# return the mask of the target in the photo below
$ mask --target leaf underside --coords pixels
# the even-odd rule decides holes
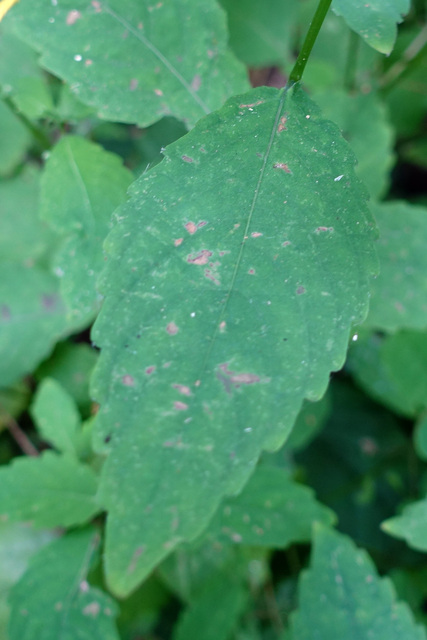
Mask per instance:
[[[103,407],[97,417],[96,449],[111,450],[101,479],[100,499],[110,512],[107,525],[106,570],[109,585],[119,596],[130,592],[179,541],[199,535],[224,495],[239,491],[250,474],[262,448],[275,449],[287,438],[304,397],[318,399],[325,391],[330,371],[339,368],[344,361],[351,323],[361,321],[366,313],[369,277],[376,267],[373,245],[375,229],[365,205],[365,192],[354,174],[354,157],[334,124],[324,121],[315,106],[299,87],[284,91],[264,87],[229,101],[224,108],[201,121],[191,133],[167,148],[164,161],[133,184],[130,201],[117,213],[117,224],[104,245],[109,258],[101,287],[106,298],[92,336],[103,352],[94,377],[93,394]]]

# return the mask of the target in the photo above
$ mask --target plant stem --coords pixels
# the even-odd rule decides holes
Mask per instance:
[[[39,145],[43,152],[44,151],[49,150],[52,146],[51,142],[45,132],[36,126],[22,113],[18,110],[11,99],[7,96],[3,96],[3,100],[5,104],[9,107],[14,114],[30,132],[33,137]]]
[[[321,27],[331,4],[332,0],[319,0],[319,3],[309,28],[300,52],[293,68],[289,76],[287,86],[289,87],[301,80],[306,64],[311,52]]]
[[[350,92],[355,89],[355,85],[357,62],[358,55],[359,49],[360,38],[354,31],[350,30],[349,33],[349,44],[348,48],[346,64],[344,74],[344,87]]]
[[[388,93],[391,89],[395,87],[397,83],[416,67],[426,53],[427,39],[427,24],[426,24],[404,52],[401,58],[387,70],[381,81],[381,86],[384,93]]]
[[[9,417],[7,427],[11,435],[15,441],[24,453],[29,456],[38,456],[39,452],[34,446],[22,429],[21,429],[16,421],[11,417]]]

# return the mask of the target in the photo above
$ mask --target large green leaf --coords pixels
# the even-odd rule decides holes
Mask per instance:
[[[389,54],[392,50],[396,39],[397,31],[396,25],[402,21],[403,15],[409,12],[410,4],[410,0],[370,0],[368,3],[363,0],[333,0],[332,6],[335,12],[343,17],[351,29],[360,35],[370,46],[384,54]]]
[[[417,550],[427,552],[427,497],[422,500],[407,504],[400,515],[389,519],[382,523],[382,529],[391,535],[405,540],[409,546]]]
[[[11,600],[12,609],[9,627],[10,640],[120,640],[113,620],[118,613],[117,606],[112,599],[100,590],[91,586],[87,581],[87,575],[100,542],[99,535],[90,530],[86,530],[68,535],[52,543],[43,549],[31,560],[30,567],[12,591]]]
[[[61,456],[51,451],[46,451],[38,458],[18,457],[9,465],[0,467],[0,502],[1,518],[10,521],[31,521],[39,527],[71,526],[86,522],[101,509],[95,499],[97,479],[91,468],[78,462],[72,456]]]
[[[109,256],[102,287],[106,297],[93,337],[103,350],[94,381],[94,397],[103,405],[98,416],[97,448],[112,449],[103,472],[101,497],[110,512],[107,527],[107,579],[115,592],[122,594],[134,588],[159,560],[181,540],[199,535],[224,494],[238,492],[248,477],[262,448],[275,449],[286,439],[304,398],[320,399],[328,383],[329,372],[343,365],[351,323],[361,321],[366,313],[369,277],[376,267],[373,249],[375,230],[365,206],[365,192],[354,174],[354,157],[335,125],[327,122],[299,87],[283,91],[264,88],[230,100],[224,108],[201,121],[191,133],[167,148],[165,160],[133,184],[130,202],[118,212],[117,224],[105,246]]]
[[[244,68],[227,50],[227,34],[224,14],[214,0],[208,0],[153,3],[149,0],[114,0],[90,2],[83,0],[63,0],[54,4],[41,0],[22,0],[11,11],[6,19],[20,37],[42,53],[40,62],[44,67],[70,84],[73,91],[80,100],[97,108],[99,116],[109,120],[133,123],[146,126],[166,115],[173,115],[192,125],[205,114],[218,107],[231,95],[249,88]]]
[[[427,325],[427,208],[416,206],[403,202],[385,202],[387,203],[371,205],[380,230],[380,237],[378,248],[381,269],[378,277],[373,284],[372,296],[369,313],[365,325],[372,328],[391,332],[400,329],[425,329]]]
[[[286,472],[278,468],[261,465],[255,472],[239,496],[226,500],[217,512],[209,526],[208,532],[222,542],[226,541],[256,546],[284,548],[295,542],[310,541],[314,521],[326,524],[332,524],[335,518],[333,513],[315,500],[312,490],[291,480]]]
[[[390,580],[378,578],[374,564],[365,551],[357,549],[350,539],[331,530],[320,528],[316,534],[311,568],[303,574],[300,580],[299,609],[292,617],[291,640],[369,640],[373,638],[377,640],[425,640],[426,636],[425,631],[415,623],[409,608],[406,604],[396,602],[396,596]]]
[[[66,136],[61,139],[51,153],[45,167],[41,182],[40,214],[60,236],[65,236],[65,240],[55,260],[55,272],[61,277],[61,290],[74,318],[84,317],[94,312],[99,305],[99,295],[96,290],[96,279],[103,265],[102,243],[109,230],[111,215],[115,208],[125,200],[126,190],[133,178],[129,170],[125,169],[119,157],[80,137]]]

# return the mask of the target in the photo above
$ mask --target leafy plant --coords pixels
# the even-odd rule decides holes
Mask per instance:
[[[425,638],[427,399],[427,266],[424,247],[427,232],[425,119],[427,106],[425,5],[416,1],[302,0],[200,0],[120,0],[20,0],[0,3],[0,127],[3,143],[0,165],[0,328],[2,363],[0,370],[0,515],[0,628],[8,640],[50,638],[267,640]]]

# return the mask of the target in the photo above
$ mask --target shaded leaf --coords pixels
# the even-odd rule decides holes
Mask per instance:
[[[238,497],[227,499],[219,509],[208,529],[208,533],[222,541],[232,542],[255,546],[285,548],[293,543],[310,541],[313,523],[320,522],[327,525],[334,523],[335,517],[331,511],[316,501],[312,490],[291,480],[286,472],[278,468],[260,465]]]
[[[205,584],[203,590],[196,595],[180,617],[174,629],[173,640],[187,640],[191,638],[198,638],[198,640],[228,640],[246,606],[248,598],[247,588],[230,572],[219,572]]]
[[[311,568],[301,576],[299,591],[299,610],[292,616],[291,635],[292,640],[339,640],[350,638],[357,640],[368,640],[372,638],[379,640],[423,640],[427,637],[422,627],[415,624],[411,611],[407,605],[396,601],[396,596],[391,583],[387,578],[380,579],[373,563],[365,551],[357,549],[350,539],[336,532],[319,527],[316,533]]]
[[[377,268],[373,252],[374,228],[364,204],[365,193],[353,172],[354,158],[335,126],[323,120],[315,106],[298,87],[284,92],[264,88],[230,100],[222,110],[201,121],[194,130],[169,147],[162,163],[133,183],[130,202],[118,212],[118,223],[105,244],[109,256],[102,286],[106,298],[92,337],[103,349],[94,380],[94,395],[102,407],[97,419],[96,448],[113,449],[104,468],[100,494],[110,513],[107,528],[107,579],[116,593],[127,594],[178,541],[198,536],[224,495],[236,492],[244,485],[262,448],[276,449],[287,437],[304,397],[315,400],[325,392],[330,370],[342,367],[351,323],[361,321],[366,311],[369,276]]]
[[[387,533],[395,537],[400,538],[405,540],[409,546],[417,550],[427,552],[427,497],[425,499],[411,503],[404,507],[402,513],[398,516],[389,519],[382,523],[382,529]]]
[[[425,461],[427,460],[427,415],[425,414],[420,417],[420,418],[415,427],[414,434],[414,447],[418,456]]]
[[[15,458],[11,464],[0,468],[0,505],[2,519],[12,521],[31,521],[39,527],[71,526],[87,522],[90,518],[101,510],[99,505],[95,500],[97,485],[97,479],[94,473],[89,467],[78,462],[70,456],[62,456],[50,451],[45,451],[40,457],[34,458],[21,457]]]
[[[332,8],[336,13],[344,18],[350,28],[360,35],[370,46],[384,54],[389,54],[392,50],[396,39],[397,31],[397,26],[402,20],[404,15],[409,12],[410,4],[409,0],[372,0],[368,3],[363,0],[333,0]]]
[[[120,640],[113,620],[118,612],[117,606],[112,599],[100,590],[89,585],[86,578],[100,541],[99,535],[91,530],[86,530],[70,534],[52,543],[34,556],[27,571],[12,591],[11,600],[12,609],[9,630],[10,640],[89,640]]]
[[[373,283],[369,314],[363,326],[392,332],[401,329],[423,329],[427,327],[427,256],[425,248],[427,244],[427,208],[416,206],[403,202],[388,202],[381,204],[373,204],[372,209],[380,231],[378,250],[381,268],[379,276]]]
[[[0,100],[0,138],[2,142],[2,152],[0,156],[0,175],[4,176],[12,172],[15,167],[24,160],[24,156],[31,143],[31,136],[25,127],[13,112],[4,102]]]
[[[204,115],[217,108],[232,94],[248,89],[245,69],[227,50],[227,34],[224,15],[213,0],[201,0],[195,4],[191,0],[153,4],[148,0],[113,0],[90,3],[85,0],[66,0],[53,6],[43,0],[23,0],[9,12],[6,21],[20,37],[42,53],[40,63],[47,69],[71,85],[73,91],[81,101],[95,107],[100,118],[146,126],[166,115],[173,115],[192,125]],[[106,47],[105,34],[110,45]],[[172,30],[170,25],[180,25]]]
[[[62,138],[51,153],[45,167],[41,182],[40,214],[58,234],[67,237],[55,260],[55,272],[61,277],[61,291],[74,317],[84,317],[96,310],[99,304],[100,297],[96,290],[96,278],[104,263],[102,251],[102,243],[109,229],[111,215],[115,208],[124,201],[127,188],[133,179],[131,172],[122,166],[122,160],[117,156],[82,138],[74,136],[67,136]]]
[[[73,398],[63,388],[59,383],[52,379],[47,378],[41,383],[38,388],[31,407],[31,412],[32,416],[35,421],[42,439],[52,445],[61,452],[66,453],[75,454],[78,434],[81,426],[81,419],[76,405]]]

